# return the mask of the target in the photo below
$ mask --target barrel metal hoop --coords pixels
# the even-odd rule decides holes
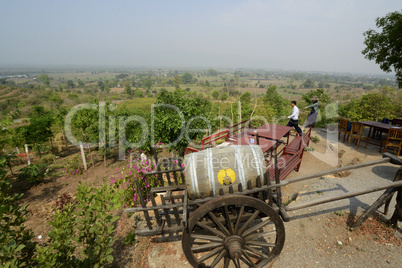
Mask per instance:
[[[260,177],[260,179],[263,179],[263,169],[260,161],[257,154],[258,154],[256,149],[256,145],[252,145],[249,147],[251,147],[253,154],[255,162],[256,160],[258,173]]]
[[[192,165],[191,166],[192,170],[191,174],[192,188],[194,193],[198,193],[198,185],[196,169],[195,153],[191,154],[191,156]]]
[[[212,151],[211,148],[208,148],[207,150],[208,158],[207,156],[208,161],[208,165],[209,183],[210,189],[214,190],[213,191],[213,194],[216,195],[216,190],[214,178],[213,165]]]
[[[234,145],[233,147],[235,152],[235,156],[238,164],[239,177],[240,181],[244,187],[246,185],[245,180],[245,176],[243,167],[242,158],[241,154],[240,153],[239,149],[237,145]]]

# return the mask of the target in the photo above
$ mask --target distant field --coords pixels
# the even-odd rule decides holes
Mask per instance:
[[[117,106],[118,106],[117,110],[121,109],[124,107],[125,107],[129,110],[135,109],[136,108],[141,110],[145,112],[151,110],[151,105],[155,103],[156,102],[156,98],[135,98],[137,99],[126,100],[118,103]]]

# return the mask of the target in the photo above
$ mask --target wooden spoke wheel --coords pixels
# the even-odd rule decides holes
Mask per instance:
[[[262,201],[252,197],[240,195],[229,195],[215,198],[201,206],[192,213],[188,221],[188,228],[183,229],[182,242],[183,252],[191,265],[195,267],[264,267],[279,255],[283,247],[285,239],[285,231],[283,223],[278,214],[268,205]]]

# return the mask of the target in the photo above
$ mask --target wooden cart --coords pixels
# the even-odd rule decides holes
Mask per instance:
[[[285,239],[285,228],[283,223],[290,220],[287,211],[295,210],[324,203],[386,189],[388,193],[395,192],[398,187],[402,186],[402,180],[388,185],[345,194],[337,197],[286,207],[281,203],[281,186],[288,184],[339,172],[389,162],[402,166],[402,160],[390,154],[385,154],[383,159],[335,169],[281,181],[279,180],[278,167],[274,168],[276,172],[275,180],[271,181],[267,170],[263,178],[257,177],[256,181],[257,187],[252,187],[250,181],[244,185],[240,184],[234,189],[233,185],[225,186],[229,188],[228,192],[222,188],[217,191],[218,195],[214,195],[212,190],[208,197],[203,194],[198,198],[190,194],[184,182],[183,168],[174,169],[152,172],[145,176],[157,176],[162,187],[152,188],[149,197],[152,205],[148,206],[139,191],[141,207],[131,208],[126,209],[125,212],[143,212],[146,224],[145,228],[135,230],[137,236],[148,236],[163,235],[175,233],[182,235],[182,247],[185,255],[190,264],[195,267],[265,267],[279,255],[284,245]],[[157,193],[161,200],[161,204],[157,204],[154,197]],[[137,181],[137,188],[141,187]]]

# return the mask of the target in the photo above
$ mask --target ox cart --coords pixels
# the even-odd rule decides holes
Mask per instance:
[[[290,221],[287,211],[294,210],[381,190],[388,189],[382,197],[381,204],[402,185],[402,181],[395,181],[388,185],[344,194],[339,196],[292,206],[283,206],[281,199],[281,187],[288,184],[339,172],[389,162],[398,165],[402,165],[401,159],[389,154],[384,154],[382,159],[285,180],[280,181],[277,157],[275,152],[274,159],[275,180],[271,180],[268,168],[251,179],[245,179],[238,176],[234,179],[236,170],[221,172],[211,172],[210,167],[205,168],[205,174],[219,174],[215,179],[221,182],[214,185],[211,180],[202,187],[198,184],[198,191],[194,184],[194,178],[189,178],[197,173],[195,167],[177,168],[157,171],[145,174],[147,176],[156,176],[162,186],[151,189],[149,196],[145,197],[139,192],[141,207],[127,208],[124,212],[144,212],[144,228],[137,228],[135,232],[139,236],[150,236],[172,234],[181,234],[183,251],[190,264],[194,267],[265,267],[275,259],[280,254],[285,242],[285,229],[283,221]],[[369,211],[357,221],[363,222]],[[188,157],[187,165],[191,166],[191,157]],[[188,181],[193,181],[192,185],[186,182],[185,173]],[[239,183],[230,183],[239,179]],[[150,200],[147,206],[146,198]],[[141,187],[137,181],[137,188]],[[156,195],[160,201],[156,201]],[[375,206],[379,207],[378,201]]]

